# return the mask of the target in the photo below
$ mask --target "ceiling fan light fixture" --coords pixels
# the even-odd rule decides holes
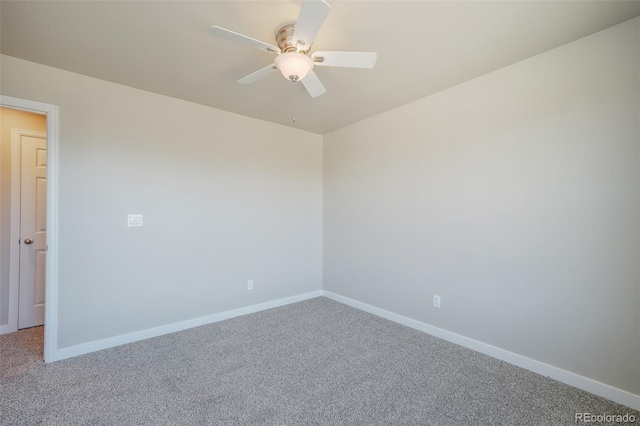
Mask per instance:
[[[311,47],[331,8],[325,0],[303,0],[297,21],[286,23],[278,28],[275,35],[277,46],[269,44],[218,26],[212,26],[210,30],[213,34],[260,49],[277,55],[273,64],[264,67],[238,80],[238,84],[251,84],[279,70],[286,79],[293,82],[302,81],[302,84],[311,97],[317,97],[325,93],[326,89],[316,74],[312,71],[315,65],[327,67],[364,68],[373,68],[377,58],[376,52],[359,52],[321,51],[311,52]]]
[[[293,82],[302,80],[313,67],[315,62],[308,56],[304,54],[296,52],[287,52],[279,55],[275,58],[275,64],[285,78]]]

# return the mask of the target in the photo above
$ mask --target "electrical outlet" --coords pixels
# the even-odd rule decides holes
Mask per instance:
[[[250,290],[254,289],[253,288],[253,280],[249,280],[247,285],[247,289]]]
[[[437,308],[440,308],[441,306],[441,300],[440,296],[436,295],[433,295],[433,306]]]

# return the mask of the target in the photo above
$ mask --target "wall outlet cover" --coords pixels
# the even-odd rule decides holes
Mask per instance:
[[[437,308],[440,308],[441,306],[441,300],[440,296],[436,295],[433,295],[433,306]]]

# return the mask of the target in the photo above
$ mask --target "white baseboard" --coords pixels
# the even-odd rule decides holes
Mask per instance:
[[[53,361],[57,361],[117,346],[200,326],[248,314],[282,306],[322,296],[321,290],[284,298],[236,309],[170,324],[90,342],[54,350]]]
[[[11,325],[7,324],[5,325],[0,325],[0,335],[11,333],[17,331],[17,329],[13,329],[16,327],[11,327]]]
[[[504,361],[605,398],[640,411],[640,396],[550,365],[465,336],[454,333],[404,316],[330,292],[320,290],[236,309],[193,319],[117,336],[55,350],[53,360],[56,361],[154,337],[224,320],[322,296],[426,333]],[[1,335],[8,326],[0,326]]]
[[[454,333],[413,319],[327,291],[322,291],[324,296],[336,301],[426,333],[490,356],[583,390],[608,399],[636,410],[640,410],[640,396],[550,365],[465,336]]]

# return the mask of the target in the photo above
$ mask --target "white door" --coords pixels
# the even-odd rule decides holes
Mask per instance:
[[[20,200],[20,247],[18,328],[20,329],[44,324],[45,284],[46,222],[46,171],[47,163],[46,136],[38,137],[22,135],[20,139],[21,161]]]

